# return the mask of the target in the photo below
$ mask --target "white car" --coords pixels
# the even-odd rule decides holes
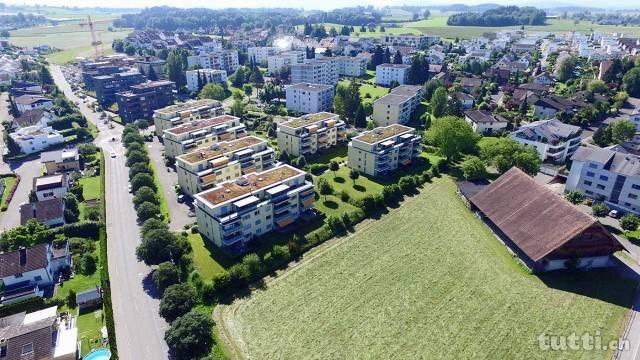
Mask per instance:
[[[117,156],[115,151],[112,151],[110,156],[112,157],[110,158],[116,158],[116,156]]]
[[[130,184],[128,184],[128,192],[131,193],[132,191],[132,185]]]

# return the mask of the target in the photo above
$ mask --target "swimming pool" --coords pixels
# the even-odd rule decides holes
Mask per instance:
[[[101,348],[103,349],[97,349],[93,350],[82,358],[84,360],[109,360],[111,357],[111,352],[107,349]]]

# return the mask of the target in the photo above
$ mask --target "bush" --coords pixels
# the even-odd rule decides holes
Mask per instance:
[[[609,211],[609,208],[603,203],[597,203],[592,206],[592,212],[595,217],[603,217],[607,215]]]
[[[172,322],[179,317],[189,312],[194,306],[197,295],[195,290],[190,284],[175,284],[168,287],[165,291],[160,302],[159,313],[163,318],[169,322]]]
[[[623,216],[620,221],[620,225],[623,230],[628,231],[633,231],[637,230],[637,229],[640,224],[640,218],[634,214],[628,213]]]
[[[100,227],[100,223],[92,221],[85,221],[72,224],[67,224],[63,226],[50,229],[54,235],[58,234],[62,234],[67,237],[78,237],[85,238],[98,239],[99,235]]]
[[[180,282],[180,269],[176,265],[171,262],[162,262],[158,267],[153,273],[152,278],[156,286],[161,293],[163,293],[165,289],[172,285],[176,284]]]
[[[479,157],[473,156],[469,156],[462,162],[461,168],[464,178],[471,181],[476,180],[484,179],[487,177],[487,173],[485,165],[483,161]]]
[[[84,275],[90,275],[94,273],[95,273],[97,266],[97,262],[96,258],[92,255],[88,253],[85,253],[80,259],[80,264],[79,262],[78,268],[79,272]]]
[[[67,295],[66,298],[66,302],[68,307],[73,309],[74,308],[77,306],[76,299],[76,293],[74,290],[70,290]]]
[[[101,213],[99,208],[95,207],[87,207],[85,211],[85,219],[92,221],[100,221]]]
[[[565,193],[565,197],[567,200],[573,204],[579,204],[583,202],[585,198],[583,194],[578,191],[572,191]]]
[[[350,197],[349,193],[345,190],[342,190],[340,193],[340,198],[342,202],[348,203],[350,201]]]
[[[314,175],[318,176],[325,172],[328,168],[329,167],[325,164],[312,164],[307,166],[308,171]]]
[[[327,220],[327,224],[331,230],[333,234],[337,235],[343,233],[345,229],[345,225],[340,217],[335,216],[331,215]]]

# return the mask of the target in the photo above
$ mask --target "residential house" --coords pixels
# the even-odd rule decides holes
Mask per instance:
[[[550,119],[533,122],[522,126],[517,130],[509,134],[509,137],[524,145],[533,146],[538,152],[542,160],[546,162],[559,163],[563,163],[573,155],[581,144],[581,127],[565,124],[556,119]]]
[[[357,136],[351,139],[348,145],[348,156],[347,167],[371,176],[385,176],[395,171],[398,167],[410,165],[419,155],[421,150],[422,139],[416,133],[416,129],[398,124],[394,124],[384,127],[379,127],[369,131],[364,132]]]
[[[246,129],[245,125],[241,123],[239,118],[229,115],[222,115],[212,118],[200,120],[193,120],[189,123],[182,124],[164,131],[163,135],[165,150],[165,156],[172,159],[178,156],[192,151],[198,148],[212,145],[217,142],[237,139],[246,135]]]
[[[126,123],[130,123],[140,119],[150,119],[154,116],[154,111],[172,104],[174,99],[173,92],[175,85],[174,81],[163,80],[159,81],[150,81],[136,85],[130,86],[129,91],[122,92],[116,94],[116,101],[118,105],[118,112],[122,121]]]
[[[333,106],[334,88],[332,85],[313,84],[305,83],[299,83],[286,87],[285,93],[286,91],[287,110],[302,113],[313,113],[326,112],[331,110]]]
[[[190,196],[210,188],[216,184],[226,181],[233,180],[252,172],[261,172],[275,165],[275,152],[270,148],[265,140],[252,136],[247,136],[242,138],[230,141],[216,143],[208,147],[197,149],[189,153],[175,157],[179,184],[183,192]]]
[[[346,125],[343,121],[339,119],[339,115],[326,112],[307,115],[278,124],[277,134],[278,146],[281,151],[286,151],[290,156],[311,155],[319,151],[323,151],[341,142],[346,140]]]
[[[533,79],[533,83],[536,84],[550,86],[554,84],[554,78],[547,72],[542,72],[534,77]]]
[[[541,272],[573,268],[591,269],[595,268],[615,266],[613,256],[615,252],[623,249],[619,242],[597,220],[570,203],[559,194],[539,183],[516,167],[515,166],[469,199],[474,208],[485,220],[491,229],[525,265],[535,272]]]
[[[13,123],[13,129],[17,129],[38,126],[42,128],[48,127],[50,122],[58,119],[56,115],[52,112],[44,109],[38,109],[34,110],[29,110],[25,111],[19,116],[14,118]]]
[[[25,225],[29,220],[34,219],[40,223],[48,225],[51,227],[61,226],[65,224],[64,212],[65,208],[65,203],[63,198],[52,198],[47,200],[38,201],[34,203],[25,203],[20,206],[20,221],[21,225]]]
[[[402,64],[381,64],[376,67],[376,84],[390,86],[394,81],[401,85],[405,84],[408,80],[408,76],[410,65]]]
[[[51,146],[64,143],[64,138],[62,134],[50,127],[41,127],[40,125],[28,126],[30,127],[21,128],[14,132],[9,134],[9,136],[24,154],[31,154],[45,150]]]
[[[465,120],[473,129],[477,133],[484,134],[488,134],[506,129],[508,124],[508,120],[501,116],[486,110],[468,110],[464,112]]]
[[[541,119],[548,119],[553,117],[560,112],[574,112],[582,108],[590,106],[590,105],[578,99],[570,99],[555,95],[547,95],[549,96],[542,97],[533,103],[534,107],[534,117]]]
[[[33,178],[33,191],[36,195],[37,201],[41,201],[56,198],[64,198],[64,195],[68,192],[69,184],[69,177],[64,173],[62,174],[49,175]]]
[[[40,161],[45,167],[45,173],[48,175],[72,171],[79,171],[81,168],[80,157],[77,149],[63,149],[54,151],[42,152],[40,155]]]
[[[455,98],[458,102],[459,101],[462,108],[464,110],[470,109],[474,107],[475,102],[475,98],[472,96],[468,94],[461,92],[454,92],[448,97],[451,99]]]
[[[198,120],[218,116],[224,114],[224,109],[220,101],[208,99],[201,99],[203,100],[190,101],[155,110],[153,116],[156,135],[161,137],[164,131],[177,126],[194,120]]]
[[[476,78],[464,77],[460,79],[460,85],[466,93],[470,93],[475,89],[481,88],[483,84],[483,80],[479,78]]]
[[[22,95],[17,97],[13,97],[12,100],[18,112],[22,114],[23,113],[30,110],[43,109],[50,109],[53,107],[53,103],[52,99],[46,97],[41,95]]]
[[[281,165],[262,172],[249,174],[233,181],[223,182],[210,189],[195,195],[196,216],[200,233],[209,241],[231,254],[238,255],[245,253],[249,242],[255,237],[268,233],[274,230],[284,228],[298,220],[305,213],[314,207],[315,201],[315,194],[312,183],[305,180],[306,173],[288,165]]]

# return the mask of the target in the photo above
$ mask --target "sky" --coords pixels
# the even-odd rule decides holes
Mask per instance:
[[[105,7],[138,8],[165,5],[179,7],[204,7],[215,8],[238,7],[286,7],[328,10],[347,6],[366,5],[372,5],[378,7],[390,5],[437,5],[458,4],[462,3],[470,5],[490,2],[506,5],[535,5],[536,1],[530,0],[438,0],[426,2],[422,0],[351,0],[347,1],[341,0],[214,0],[182,0],[178,1],[172,0],[110,0],[106,2],[102,0],[4,0],[8,4],[34,4],[56,6],[70,6],[89,7],[96,6]],[[544,4],[593,6],[604,7],[603,1],[598,0],[562,0],[555,2],[543,0]],[[632,6],[635,0],[608,0],[605,5],[619,7]]]

